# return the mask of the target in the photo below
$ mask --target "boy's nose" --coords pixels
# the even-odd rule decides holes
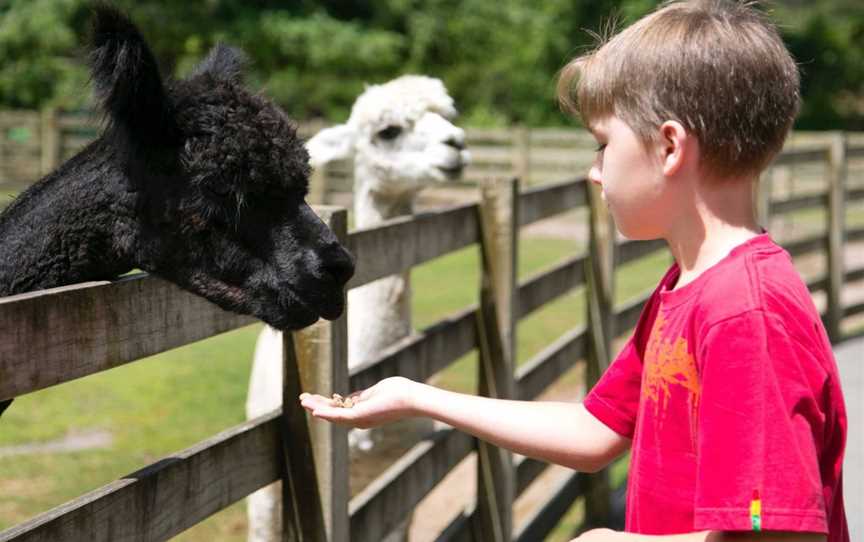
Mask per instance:
[[[599,185],[597,186],[602,186],[602,181],[600,173],[599,168],[593,165],[589,170],[588,175],[588,180],[593,183]]]

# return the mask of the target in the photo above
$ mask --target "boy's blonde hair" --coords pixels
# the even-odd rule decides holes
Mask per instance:
[[[558,98],[564,109],[581,116],[586,125],[611,114],[618,116],[646,143],[656,139],[658,127],[666,120],[676,120],[698,138],[706,171],[719,177],[755,175],[762,171],[779,151],[798,111],[800,102],[798,69],[775,27],[749,2],[738,3],[733,0],[693,0],[668,2],[588,53],[573,60],[562,70],[558,84]]]

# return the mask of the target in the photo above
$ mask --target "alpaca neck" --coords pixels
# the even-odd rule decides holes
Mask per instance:
[[[48,288],[85,281],[110,279],[132,268],[128,258],[122,254],[114,232],[131,222],[118,211],[123,205],[112,183],[119,185],[119,172],[113,169],[108,160],[100,160],[98,153],[89,153],[85,151],[20,195],[0,216],[0,296]]]
[[[410,334],[412,330],[411,321],[411,296],[410,271],[382,278],[370,284],[349,291],[348,310],[349,342],[349,366],[354,366],[379,356],[382,350]],[[368,183],[356,182],[354,194],[354,214],[356,226],[360,228],[371,227],[393,218],[413,214],[414,193],[394,197],[370,190]]]
[[[386,194],[375,190],[365,185],[355,185],[354,196],[354,211],[355,227],[360,228],[372,227],[390,219],[413,214],[414,201],[415,197],[414,193],[405,193],[397,195]]]

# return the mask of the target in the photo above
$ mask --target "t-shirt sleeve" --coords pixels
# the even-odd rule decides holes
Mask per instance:
[[[713,325],[704,335],[698,347],[702,387],[698,414],[697,451],[697,478],[694,525],[695,530],[780,530],[827,533],[827,521],[818,460],[824,417],[817,397],[827,376],[807,345],[789,335],[778,317],[759,310],[753,310]]]
[[[638,407],[641,384],[642,363],[635,346],[634,339],[631,338],[584,400],[584,406],[593,416],[618,434],[632,439],[634,431]]]

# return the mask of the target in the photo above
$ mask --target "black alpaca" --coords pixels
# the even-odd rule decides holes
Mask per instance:
[[[188,79],[163,84],[153,54],[134,24],[114,8],[96,7],[93,26],[92,79],[107,122],[102,136],[22,194],[0,216],[0,297],[90,280],[110,279],[137,267],[164,278],[231,311],[252,315],[281,330],[302,328],[320,317],[337,318],[344,309],[344,285],[354,272],[352,258],[304,201],[309,176],[308,156],[291,122],[277,106],[243,88],[241,72],[244,57],[234,48],[218,45]]]

